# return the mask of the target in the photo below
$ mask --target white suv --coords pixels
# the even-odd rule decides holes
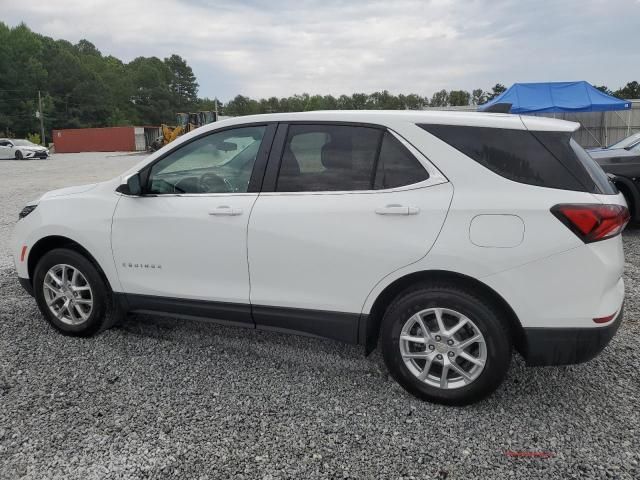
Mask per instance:
[[[624,292],[621,232],[630,217],[624,201],[597,164],[570,138],[578,124],[535,117],[482,113],[358,111],[279,114],[237,118],[202,127],[159,150],[124,175],[107,182],[52,191],[22,210],[12,244],[20,282],[33,293],[45,318],[62,333],[87,337],[111,325],[126,312],[149,312],[187,318],[204,318],[250,328],[303,333],[363,345],[368,354],[379,342],[389,371],[406,390],[424,399],[449,404],[467,404],[490,394],[504,379],[515,347],[531,365],[567,364],[589,360],[605,347],[621,323]]]

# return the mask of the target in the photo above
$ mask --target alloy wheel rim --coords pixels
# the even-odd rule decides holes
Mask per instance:
[[[93,297],[90,285],[83,273],[75,267],[67,264],[58,264],[50,268],[45,275],[43,285],[44,298],[49,309],[58,320],[68,325],[79,325],[88,320],[93,308]]]
[[[443,308],[429,308],[416,313],[405,322],[400,334],[399,345],[403,361],[408,370],[421,381],[436,388],[447,389],[461,388],[470,384],[478,378],[484,369],[487,359],[487,346],[483,335],[475,323],[468,317],[454,310]]]

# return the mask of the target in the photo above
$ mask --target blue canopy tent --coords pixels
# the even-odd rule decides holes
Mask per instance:
[[[597,89],[584,80],[574,82],[522,83],[516,83],[504,92],[492,100],[478,107],[478,111],[501,111],[516,114],[538,114],[566,112],[570,113],[616,111],[616,115],[626,124],[630,131],[631,111],[632,105],[630,101],[622,100],[606,94]],[[628,120],[624,120],[617,111],[626,110],[630,113]],[[600,144],[599,140],[586,128],[584,129]]]
[[[496,98],[478,107],[478,111],[484,111],[497,104],[511,104],[510,113],[518,114],[537,113],[572,112],[595,112],[625,110],[631,110],[631,102],[615,98],[600,91],[585,81],[578,81],[574,82],[524,83],[516,83]]]

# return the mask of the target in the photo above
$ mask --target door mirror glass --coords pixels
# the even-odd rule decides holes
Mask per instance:
[[[128,178],[125,184],[119,186],[116,191],[123,194],[127,195],[136,196],[140,196],[142,193],[140,174],[136,173]]]

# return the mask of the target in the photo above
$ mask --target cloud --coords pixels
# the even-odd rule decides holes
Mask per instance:
[[[85,37],[106,54],[111,54],[128,61],[138,56],[168,56],[175,52],[188,60],[200,82],[200,94],[227,99],[239,93],[256,97],[281,96],[304,92],[336,94],[380,90],[428,95],[439,89],[488,88],[497,82],[572,80],[582,79],[616,88],[635,78],[640,32],[640,4],[634,0],[464,0],[404,0],[388,1],[288,0],[254,1],[160,0],[134,2],[130,0],[58,0],[54,2],[24,0],[3,5],[3,19],[12,26],[24,20],[34,31],[74,42]]]

